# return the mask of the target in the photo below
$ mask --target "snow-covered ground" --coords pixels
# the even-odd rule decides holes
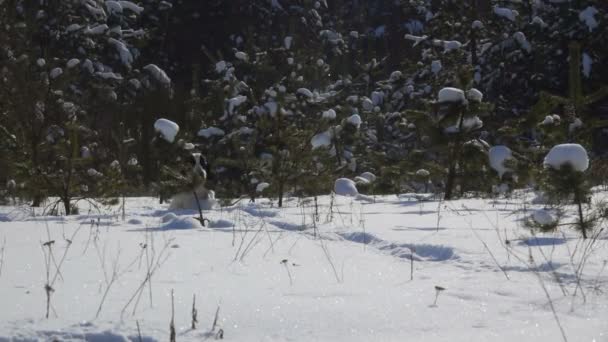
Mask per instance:
[[[35,216],[28,207],[0,207],[0,341],[125,341],[139,341],[138,324],[143,341],[168,341],[173,289],[177,341],[214,340],[221,328],[228,341],[562,341],[558,320],[569,341],[608,341],[607,249],[608,235],[602,232],[590,251],[575,231],[533,235],[522,224],[537,206],[525,205],[524,198],[438,202],[418,195],[376,197],[376,201],[342,197],[321,197],[316,222],[313,200],[288,199],[285,209],[272,208],[267,200],[254,205],[242,202],[232,207],[207,212],[212,228],[199,228],[193,212],[170,213],[152,198],[128,199],[124,221],[117,209],[64,218]],[[53,288],[49,320],[45,318],[47,281]],[[190,330],[193,294],[196,298],[198,329]],[[44,259],[50,248],[42,244],[54,240],[51,259]],[[218,306],[218,325],[210,332]],[[443,289],[434,305],[437,285]]]

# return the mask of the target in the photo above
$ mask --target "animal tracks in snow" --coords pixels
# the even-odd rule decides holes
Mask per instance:
[[[455,260],[460,258],[451,247],[442,245],[422,244],[398,243],[394,243],[387,241],[381,239],[372,234],[364,232],[348,232],[346,233],[338,233],[342,238],[348,241],[359,243],[371,246],[382,252],[386,253],[399,258],[410,259],[413,255],[413,259],[417,261],[432,261],[436,262],[440,261]]]

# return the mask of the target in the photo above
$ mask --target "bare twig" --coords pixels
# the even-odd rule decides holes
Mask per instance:
[[[335,277],[338,283],[342,282],[341,281],[335,266],[332,258],[326,245],[324,244],[323,239],[319,239],[321,247],[333,271]]]
[[[144,291],[146,284],[150,283],[152,277],[155,273],[167,259],[170,255],[170,251],[169,247],[173,240],[169,238],[165,243],[159,254],[157,256],[150,259],[151,261],[148,265],[146,272],[145,277],[125,305],[121,311],[121,316],[123,316],[128,307],[135,301],[133,308],[132,314],[135,315],[139,299]],[[150,289],[151,291],[151,284]]]
[[[97,319],[102,309],[102,307],[112,286],[118,278],[120,273],[119,274],[118,265],[121,251],[119,249],[115,260],[113,264],[113,268],[112,275],[109,282],[108,282],[105,290],[97,310],[95,317]]]
[[[170,342],[176,342],[176,333],[174,319],[174,292],[172,288],[171,293],[171,312],[170,331]]]
[[[410,280],[413,281],[414,277],[413,278],[414,270],[414,258],[415,248],[410,248]]]
[[[256,232],[247,245],[242,251],[239,258],[238,259],[239,261],[243,261],[246,255],[256,246],[259,241],[258,237],[262,230],[265,228],[266,222],[262,220],[260,227]],[[237,250],[237,255],[236,255],[234,260],[237,260],[238,252]],[[246,239],[243,236],[243,240],[242,242]]]
[[[193,298],[192,309],[191,314],[192,318],[191,325],[191,329],[194,330],[196,329],[196,325],[198,322],[197,315],[198,317],[198,312],[196,308],[196,296],[194,293]]]
[[[2,246],[0,249],[0,277],[2,276],[2,272],[5,259],[4,256],[6,244],[6,237],[4,237]]]
[[[198,195],[196,192],[196,190],[194,190],[193,193],[194,198],[195,198],[199,215],[199,217],[198,219],[203,227],[205,227],[205,221],[210,221],[204,218]]]
[[[506,271],[498,261],[486,243],[473,228],[471,222],[469,222],[469,227],[471,231],[475,236],[482,244],[494,262],[497,266],[502,272],[507,280],[510,280],[509,276]]]
[[[281,264],[283,264],[285,268],[289,278],[290,286],[294,285],[293,284],[293,280],[289,269],[288,263],[288,259],[283,259],[281,262]]]
[[[539,272],[532,272],[536,275],[542,289],[548,301],[551,310],[564,342],[568,342],[568,340],[563,327],[560,321],[554,306],[553,301]],[[530,261],[534,269],[537,269],[537,267],[531,252],[530,250]]]
[[[56,261],[53,252],[52,247],[55,243],[55,240],[51,240],[49,228],[47,224],[47,236],[48,240],[42,244],[42,248],[45,262],[46,274],[46,282],[44,286],[46,297],[46,309],[45,318],[49,319],[49,313],[52,308],[51,297],[52,293],[55,291],[54,286],[59,276],[63,280],[61,273],[61,268],[66,258],[71,245],[81,228],[81,225],[75,230],[70,239],[66,239],[67,245],[64,251],[64,253],[58,264]],[[51,278],[51,260],[56,268],[53,275]]]
[[[143,339],[141,334],[140,325],[138,320],[136,320],[136,324],[138,333],[138,342],[143,342]]]
[[[211,329],[211,332],[214,332],[217,326],[218,321],[219,317],[220,308],[220,304],[218,304],[215,314]]]

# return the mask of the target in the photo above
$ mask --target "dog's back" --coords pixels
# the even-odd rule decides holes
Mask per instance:
[[[171,210],[178,210],[182,209],[189,210],[198,210],[197,197],[199,203],[202,210],[208,210],[212,209],[216,202],[214,196],[215,198],[213,191],[209,191],[202,185],[196,189],[191,192],[182,192],[177,194],[172,197],[169,208]]]

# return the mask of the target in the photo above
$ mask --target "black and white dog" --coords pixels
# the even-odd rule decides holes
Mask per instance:
[[[188,209],[199,210],[198,206],[199,202],[202,210],[209,210],[213,208],[216,203],[214,192],[206,188],[205,185],[207,178],[207,174],[208,164],[204,156],[199,153],[192,153],[188,158],[191,168],[186,176],[190,181],[191,179],[190,189],[176,194],[172,196],[169,209],[173,210],[180,209]]]

